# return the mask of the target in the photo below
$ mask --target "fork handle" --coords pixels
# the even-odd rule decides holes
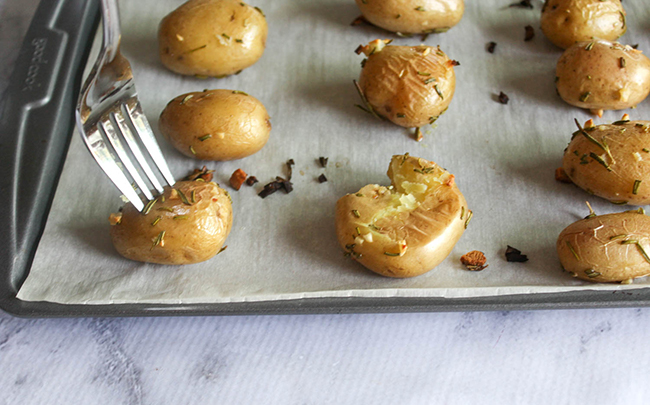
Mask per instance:
[[[98,2],[94,0],[42,0],[29,28],[14,68],[0,111],[0,206],[3,210],[0,219],[0,307],[10,312],[20,312],[21,303],[15,301],[15,294],[27,275],[52,202],[74,127],[74,108],[81,81],[84,65],[91,47],[99,16]]]

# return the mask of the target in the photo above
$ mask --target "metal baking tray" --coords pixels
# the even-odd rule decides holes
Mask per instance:
[[[469,298],[410,298],[404,297],[382,298],[314,298],[266,302],[251,302],[171,305],[161,304],[67,305],[46,302],[28,302],[17,299],[16,295],[27,276],[47,220],[48,214],[64,163],[74,126],[73,111],[85,64],[99,20],[99,0],[42,0],[26,36],[0,111],[0,164],[2,168],[0,202],[6,208],[0,217],[2,232],[0,236],[0,307],[9,314],[24,317],[134,316],[345,313],[461,311],[625,307],[650,306],[650,288],[619,291],[582,291],[547,294],[530,294]]]

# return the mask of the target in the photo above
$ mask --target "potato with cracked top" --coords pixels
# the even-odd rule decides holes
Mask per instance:
[[[454,95],[456,81],[454,67],[459,63],[449,58],[441,49],[424,45],[416,46],[391,46],[389,40],[374,40],[367,45],[358,47],[357,52],[367,54],[367,58],[362,64],[362,69],[357,86],[366,108],[375,115],[407,128],[420,127],[435,122],[447,109]]]
[[[556,243],[557,252],[563,268],[574,276],[584,280],[596,282],[616,282],[629,283],[635,278],[650,275],[650,218],[641,210],[596,216],[593,212],[589,216],[570,225],[561,232]]]
[[[169,14],[161,21],[158,32],[159,54],[163,65],[174,72],[182,74],[209,77],[223,77],[237,73],[257,62],[265,50],[268,29],[265,16],[259,8],[250,6],[238,0],[189,0]]]
[[[576,43],[565,51],[558,61],[556,69],[556,85],[558,93],[563,100],[569,104],[581,108],[587,109],[598,116],[602,116],[604,110],[618,110],[633,107],[644,100],[650,92],[650,60],[640,51],[618,43],[599,40]]]
[[[445,32],[458,23],[462,18],[464,11],[464,0],[356,0],[357,5],[367,21],[386,30],[403,34],[423,34]]]
[[[616,204],[645,205],[650,203],[650,121],[630,121],[626,114],[622,120],[606,125],[595,125],[590,120],[582,128],[578,123],[578,131],[574,132],[571,141],[565,150],[563,160],[563,170],[574,184],[590,193],[608,200]]]
[[[541,12],[541,30],[552,43],[561,48],[565,49],[577,42],[588,41],[595,39],[614,41],[624,34],[627,28],[626,19],[626,13],[620,0],[546,0]]]
[[[462,194],[454,182],[454,176],[433,162],[407,155],[393,156],[387,173],[392,185],[387,187],[374,184],[365,186],[356,193],[347,195],[339,199],[336,208],[336,231],[339,243],[349,256],[374,272],[389,277],[403,278],[416,276],[426,273],[442,262],[449,254],[463,233],[472,215]]]
[[[159,122],[160,131],[176,149],[185,155],[196,159],[222,161],[238,159],[251,155],[262,149],[268,140],[271,129],[270,117],[263,104],[254,97],[240,91],[223,89],[189,93],[178,96],[169,102],[161,114]]]
[[[196,263],[208,260],[220,251],[232,227],[232,206],[229,195],[215,183],[198,180],[177,182],[173,187],[166,187],[163,194],[147,204],[141,213],[130,203],[125,206],[122,212],[111,216],[111,239],[118,253],[128,259],[144,262],[175,265]]]

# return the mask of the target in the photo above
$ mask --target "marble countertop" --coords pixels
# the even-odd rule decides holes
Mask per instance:
[[[650,402],[650,355],[644,346],[650,333],[650,309],[620,309],[401,314],[94,319],[19,319],[0,313],[0,404],[284,404],[364,404],[369,403],[440,404],[645,404]],[[0,95],[4,90],[37,0],[0,0]]]

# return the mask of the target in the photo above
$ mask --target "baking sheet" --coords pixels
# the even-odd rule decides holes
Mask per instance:
[[[75,133],[43,237],[29,275],[17,297],[22,300],[78,304],[136,303],[207,303],[281,300],[312,297],[469,297],[556,292],[589,289],[619,290],[650,286],[645,278],[630,285],[594,285],[572,279],[561,271],[555,252],[555,238],[566,225],[586,215],[585,193],[575,187],[555,182],[553,174],[573,130],[573,117],[583,121],[591,117],[587,113],[564,104],[554,93],[554,68],[561,51],[550,44],[538,30],[541,2],[534,2],[535,10],[508,8],[509,1],[468,1],[462,22],[447,33],[429,36],[425,44],[438,45],[452,58],[458,60],[456,93],[449,109],[432,128],[425,129],[425,139],[417,144],[406,130],[374,119],[353,106],[359,102],[351,80],[358,77],[362,57],[354,54],[355,47],[376,38],[394,38],[397,45],[421,44],[420,37],[400,38],[371,27],[352,27],[348,25],[359,13],[352,0],[304,1],[255,1],[267,15],[269,34],[266,52],[259,62],[236,76],[218,80],[180,77],[164,69],[157,58],[156,24],[183,1],[122,1],[123,53],[131,61],[143,107],[153,127],[166,103],[178,94],[212,87],[242,90],[264,102],[272,118],[273,128],[269,142],[261,152],[236,162],[197,162],[182,156],[161,140],[161,145],[177,179],[203,163],[216,170],[215,180],[225,185],[231,173],[240,167],[261,180],[257,187],[232,191],[235,221],[224,252],[207,262],[183,267],[135,263],[117,256],[110,243],[107,216],[121,205],[116,189],[98,168]],[[475,216],[448,259],[432,271],[415,279],[395,280],[377,276],[343,256],[335,238],[334,209],[337,198],[370,183],[387,184],[386,169],[392,155],[405,152],[435,161],[453,173]],[[650,10],[639,1],[625,1],[629,29],[622,41],[649,50]],[[263,200],[256,195],[261,185],[284,173],[284,161],[295,159],[293,194],[277,193]],[[481,272],[467,272],[459,262],[460,255],[475,249],[486,253],[490,267]],[[520,248],[531,259],[525,263],[506,263],[504,253],[507,244]],[[617,212],[625,209],[590,196],[590,201],[597,213]],[[628,111],[633,119],[648,119],[648,102]],[[525,25],[536,27],[536,38],[523,42]],[[622,112],[607,112],[597,123],[619,120]],[[501,90],[510,96],[507,106],[494,101]],[[484,51],[488,40],[498,42],[495,55]],[[319,156],[329,157],[329,166],[323,170],[317,162]],[[315,179],[324,172],[329,181],[321,184]]]

